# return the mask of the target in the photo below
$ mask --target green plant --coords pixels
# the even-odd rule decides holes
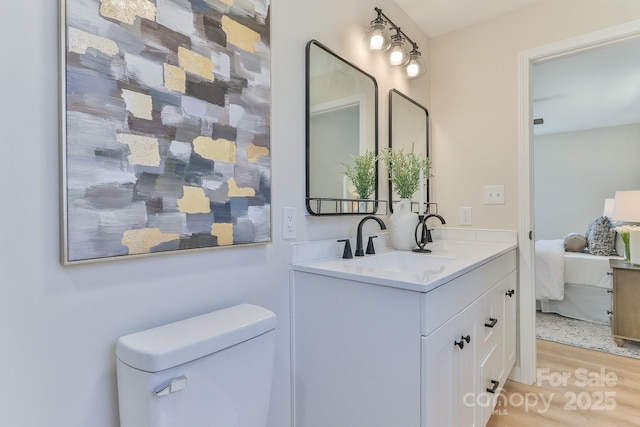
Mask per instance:
[[[374,191],[376,180],[376,169],[375,167],[376,157],[374,153],[367,150],[363,155],[352,155],[353,164],[341,163],[345,167],[344,174],[353,184],[359,199],[367,199]]]
[[[390,148],[384,149],[380,152],[379,158],[386,165],[390,180],[396,193],[402,198],[410,199],[418,189],[419,183],[420,170],[423,171],[425,179],[430,178],[431,163],[430,158],[421,155],[415,154],[413,144],[409,153],[405,153],[403,148],[394,151]]]

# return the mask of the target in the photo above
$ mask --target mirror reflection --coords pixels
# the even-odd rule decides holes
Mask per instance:
[[[406,152],[410,152],[413,147],[415,153],[429,157],[428,136],[428,123],[429,119],[427,109],[416,101],[395,89],[391,89],[389,93],[389,147],[395,150],[403,149]],[[394,190],[390,181],[389,184],[389,198],[391,209],[393,209],[393,203],[399,200],[399,196]],[[424,212],[433,212],[433,209],[429,209],[429,180],[427,179],[424,194],[426,206],[424,206]],[[419,191],[414,194],[412,201],[412,210],[418,212]]]
[[[312,39],[307,45],[306,58],[306,133],[306,194],[307,210],[314,215],[365,214],[375,213],[378,205],[374,202],[358,202],[353,183],[344,176],[344,163],[353,164],[353,156],[362,155],[368,151],[377,154],[377,84],[374,78],[337,55],[325,46]],[[378,195],[376,170],[376,184],[371,199],[376,200]]]

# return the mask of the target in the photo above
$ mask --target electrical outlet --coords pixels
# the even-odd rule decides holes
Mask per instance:
[[[297,212],[296,208],[290,207],[283,207],[282,228],[282,239],[295,239],[297,232]]]
[[[504,185],[494,185],[490,186],[484,186],[484,204],[505,204]]]
[[[460,225],[472,225],[472,211],[471,207],[461,207],[460,210]]]

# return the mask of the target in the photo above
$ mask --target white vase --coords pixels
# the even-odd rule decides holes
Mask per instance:
[[[408,251],[417,247],[415,239],[415,232],[418,221],[418,215],[411,211],[411,201],[408,199],[402,199],[394,206],[394,212],[390,217],[390,236],[392,245],[395,249]]]

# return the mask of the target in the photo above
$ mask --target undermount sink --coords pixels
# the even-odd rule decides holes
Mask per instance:
[[[453,257],[440,256],[423,253],[419,253],[399,251],[394,251],[350,260],[345,263],[350,266],[357,267],[368,270],[374,270],[395,272],[402,273],[423,273],[429,271],[437,270],[444,267],[444,265],[457,260]]]

